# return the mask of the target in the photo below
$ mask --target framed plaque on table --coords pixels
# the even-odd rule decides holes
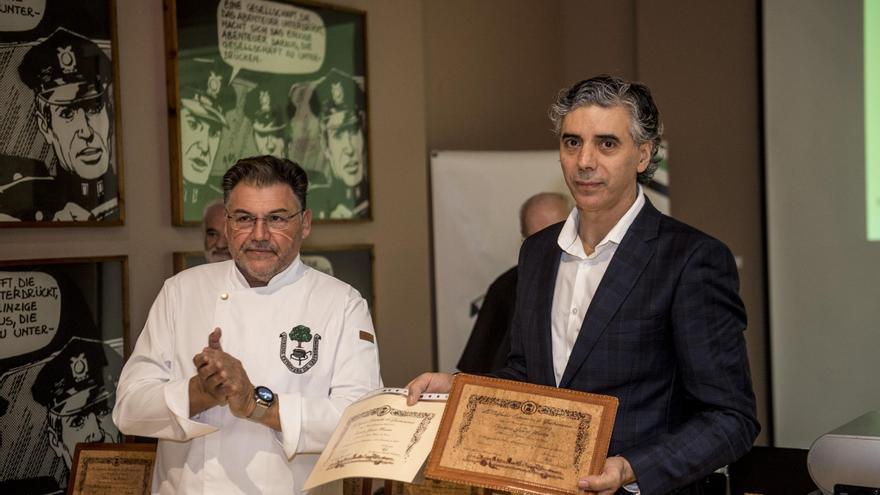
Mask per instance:
[[[102,494],[113,495],[149,495],[151,491],[152,474],[156,455],[156,443],[82,443],[77,445],[67,495],[98,495]]]
[[[614,397],[459,373],[455,378],[443,417],[427,464],[426,477],[498,490],[549,494],[578,494],[578,478],[601,472],[606,457],[618,403]]]

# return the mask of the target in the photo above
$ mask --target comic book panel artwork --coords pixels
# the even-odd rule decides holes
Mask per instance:
[[[113,3],[109,0],[42,0],[0,1],[0,113],[0,226],[49,226],[120,225],[123,219],[122,174],[116,91]]]
[[[68,261],[0,262],[0,494],[32,494],[65,493],[76,445],[83,442],[118,442],[123,439],[111,419],[116,386],[123,362],[125,309],[124,299],[125,257]]]
[[[292,159],[307,171],[310,183],[308,204],[316,221],[371,219],[368,161],[366,74],[363,13],[339,8],[272,0],[207,0],[196,2],[166,0],[166,36],[169,52],[168,71],[171,126],[174,224],[194,225],[200,222],[204,206],[222,195],[222,175],[240,158],[261,155],[272,155]]]

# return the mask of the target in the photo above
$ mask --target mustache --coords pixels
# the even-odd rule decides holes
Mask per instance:
[[[586,169],[578,168],[576,172],[576,179],[584,181],[588,181],[592,179],[596,178],[596,173],[595,169]]]
[[[270,251],[274,254],[278,255],[278,247],[272,243],[268,240],[251,240],[240,247],[239,251],[243,253],[250,251]]]

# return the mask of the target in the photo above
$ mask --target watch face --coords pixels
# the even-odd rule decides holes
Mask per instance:
[[[257,386],[255,389],[255,393],[260,400],[270,403],[274,401],[274,394],[269,388],[262,386]]]

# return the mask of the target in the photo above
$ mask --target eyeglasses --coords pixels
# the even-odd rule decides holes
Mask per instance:
[[[276,213],[268,215],[264,217],[258,217],[248,213],[238,212],[231,214],[227,213],[227,218],[230,222],[231,228],[236,231],[242,231],[247,232],[252,231],[259,220],[263,220],[267,228],[271,231],[285,231],[290,225],[292,219],[303,212],[302,209],[294,213],[287,215]]]

